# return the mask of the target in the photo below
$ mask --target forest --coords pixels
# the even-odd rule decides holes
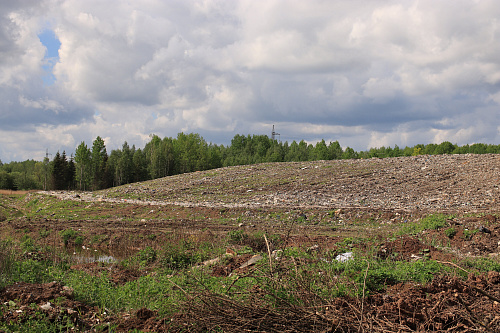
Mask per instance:
[[[337,141],[327,143],[322,140],[313,145],[303,141],[290,143],[271,139],[266,135],[235,135],[228,146],[207,143],[199,134],[192,133],[188,134],[179,133],[176,138],[167,137],[163,138],[152,134],[149,142],[141,149],[124,142],[121,149],[115,149],[108,153],[103,139],[98,136],[89,147],[85,142],[81,142],[74,153],[69,156],[65,151],[56,153],[51,161],[47,156],[43,161],[28,160],[21,162],[0,163],[0,189],[17,190],[96,190],[173,175],[228,166],[244,165],[268,162],[283,162],[346,159],[398,157],[405,156],[447,154],[472,154],[500,153],[500,145],[478,143],[470,145],[458,146],[447,141],[437,144],[419,144],[413,147],[380,147],[358,152],[347,146],[344,150]]]

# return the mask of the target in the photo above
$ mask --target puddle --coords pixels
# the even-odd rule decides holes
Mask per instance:
[[[86,263],[100,262],[107,263],[116,263],[120,261],[114,257],[109,255],[105,255],[87,256],[75,254],[72,256],[72,260],[79,264]]]
[[[118,256],[106,251],[99,249],[94,249],[83,247],[67,248],[68,253],[72,261],[79,264],[83,264],[96,262],[109,263],[117,263],[125,259],[121,256]]]

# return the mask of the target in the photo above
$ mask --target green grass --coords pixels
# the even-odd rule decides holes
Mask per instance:
[[[498,258],[469,258],[464,261],[464,268],[469,269],[471,269],[480,272],[484,272],[495,271],[500,272],[500,259]]]
[[[437,230],[441,228],[445,227],[449,225],[448,220],[449,220],[455,217],[451,215],[439,214],[431,214],[419,220],[419,221],[402,225],[399,232],[399,235],[406,235],[410,234],[411,235],[417,234],[425,230]]]

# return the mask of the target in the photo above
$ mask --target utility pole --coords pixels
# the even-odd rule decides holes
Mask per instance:
[[[53,154],[49,154],[48,149],[47,147],[46,151],[46,155],[44,159],[45,178],[44,183],[44,189],[46,192],[47,188],[47,179],[48,171],[49,155],[51,156]]]

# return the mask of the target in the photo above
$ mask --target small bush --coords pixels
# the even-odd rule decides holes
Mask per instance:
[[[76,236],[76,238],[74,240],[74,244],[77,245],[82,245],[84,240],[85,239],[81,236]]]
[[[228,232],[227,236],[230,243],[237,244],[241,243],[248,235],[242,230],[232,230]]]
[[[445,230],[445,235],[449,238],[451,239],[456,235],[457,231],[455,228],[451,227]]]
[[[67,229],[60,232],[60,236],[62,237],[64,244],[64,245],[68,245],[70,241],[75,241],[77,238],[77,236],[80,237],[82,236],[78,236],[78,232],[72,229]],[[82,239],[78,241],[81,241],[80,246],[83,242],[83,237]]]
[[[258,252],[267,252],[267,246],[269,244],[271,250],[272,250],[281,243],[281,237],[277,235],[271,235],[267,238],[268,244],[266,243],[263,232],[255,232],[251,234],[247,233],[242,230],[236,230],[228,232],[228,243],[245,246],[251,247],[253,251]]]
[[[465,240],[470,240],[474,234],[478,232],[477,228],[476,230],[470,230],[466,229],[463,231],[462,238]]]

